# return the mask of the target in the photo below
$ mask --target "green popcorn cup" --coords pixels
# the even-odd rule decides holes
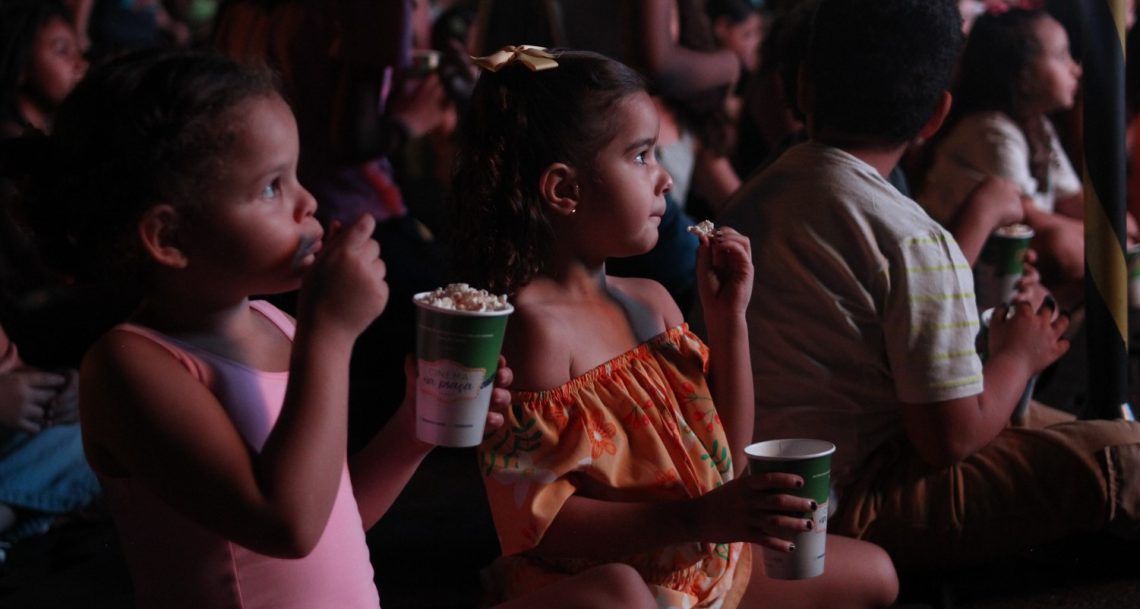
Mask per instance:
[[[1030,227],[1021,223],[997,229],[987,240],[975,266],[974,273],[978,309],[985,309],[1009,303],[1016,292],[1015,285],[1022,276],[1025,256],[1035,231]]]
[[[417,307],[417,333],[416,348],[418,363],[418,375],[416,389],[416,435],[420,440],[440,446],[457,447],[471,447],[481,443],[508,315],[513,312],[513,307],[495,311],[470,311],[442,309],[420,301],[430,292],[414,295],[413,299]]]
[[[804,579],[819,576],[824,572],[826,548],[826,535],[830,490],[830,476],[832,456],[836,449],[835,445],[827,441],[812,439],[777,439],[752,444],[745,448],[751,475],[776,472],[796,474],[804,479],[804,487],[796,489],[780,489],[773,491],[813,499],[820,507],[813,513],[802,513],[803,518],[811,518],[815,525],[812,530],[797,534],[792,541],[797,548],[793,553],[785,553],[763,548],[763,557],[767,575],[776,579]]]

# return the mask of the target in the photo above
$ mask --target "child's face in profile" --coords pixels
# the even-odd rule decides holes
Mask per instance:
[[[320,248],[323,230],[313,215],[317,206],[315,199],[298,181],[296,174],[299,150],[297,126],[290,108],[278,95],[250,97],[237,105],[220,120],[234,130],[233,142],[226,157],[217,164],[219,169],[202,212],[194,215],[187,228],[190,265],[198,264],[223,276],[236,288],[251,293],[277,293],[297,288],[304,273],[313,263]]]
[[[1031,98],[1041,107],[1036,109],[1043,113],[1072,108],[1078,88],[1082,69],[1071,57],[1068,37],[1066,32],[1059,22],[1050,17],[1044,17],[1033,23],[1034,33],[1041,51],[1031,67],[1026,82]]]
[[[612,140],[597,153],[590,172],[579,180],[580,190],[579,219],[589,233],[581,236],[607,249],[607,257],[630,256],[647,252],[656,244],[660,222],[665,210],[664,194],[671,188],[672,182],[668,172],[659,164],[655,155],[660,125],[658,114],[650,97],[643,91],[624,98],[616,105],[614,115],[607,119],[617,128]]]
[[[30,96],[36,104],[51,109],[56,108],[78,83],[86,72],[88,66],[80,52],[74,29],[66,21],[54,16],[45,24],[36,37],[32,51],[31,62],[23,76],[21,81],[25,95]]]
[[[753,13],[737,24],[730,23],[727,18],[719,18],[714,26],[719,43],[725,48],[734,52],[748,71],[755,72],[759,65],[759,48],[762,42],[763,26],[763,21],[759,13]]]

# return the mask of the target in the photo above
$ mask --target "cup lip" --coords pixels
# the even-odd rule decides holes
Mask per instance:
[[[1009,225],[999,227],[992,232],[990,236],[1006,239],[1016,240],[1031,239],[1036,235],[1036,231],[1029,225],[1022,223],[1016,223]],[[1002,233],[1003,230],[1015,228],[1021,233],[1014,234]]]
[[[429,294],[433,291],[425,291],[413,295],[412,300],[415,305],[425,310],[452,315],[474,317],[495,317],[508,315],[514,312],[514,306],[508,302],[505,309],[482,311],[470,311],[455,309],[450,309],[438,307],[421,301],[421,297]]]
[[[832,455],[836,450],[836,445],[829,441],[811,438],[778,438],[752,443],[745,447],[745,453],[749,460],[764,461],[788,461],[812,459]],[[783,443],[785,442],[802,443],[812,447],[802,454],[776,456],[755,454],[753,452],[754,447],[776,443]]]

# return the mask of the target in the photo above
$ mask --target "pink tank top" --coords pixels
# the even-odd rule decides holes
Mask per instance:
[[[258,554],[224,538],[183,516],[132,478],[118,478],[100,474],[133,579],[138,609],[312,609],[317,608],[378,609],[379,603],[362,524],[354,497],[346,463],[341,472],[341,484],[327,525],[313,552],[301,559],[280,559]],[[252,369],[137,325],[121,324],[112,331],[132,332],[150,339],[166,349],[211,390],[228,412],[235,425],[254,451],[260,451],[282,408],[289,372],[268,372]],[[294,324],[284,313],[264,301],[253,301],[250,306],[276,324],[287,337],[293,338]]]

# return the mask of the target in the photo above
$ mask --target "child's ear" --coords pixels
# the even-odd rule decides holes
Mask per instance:
[[[713,35],[719,43],[723,44],[723,41],[727,39],[729,35],[731,25],[727,17],[721,16],[715,19],[712,24]]]
[[[185,268],[188,264],[188,258],[179,246],[177,236],[179,221],[179,215],[176,209],[168,204],[159,204],[148,209],[143,215],[138,224],[138,234],[144,250],[148,256],[163,266],[174,268]]]
[[[918,138],[923,141],[927,140],[931,137],[939,130],[950,111],[952,104],[952,95],[947,91],[943,91],[936,105],[933,113],[918,133]]]
[[[539,193],[555,213],[568,216],[576,212],[580,200],[580,192],[577,172],[569,166],[563,163],[553,163],[542,173],[539,179]]]

